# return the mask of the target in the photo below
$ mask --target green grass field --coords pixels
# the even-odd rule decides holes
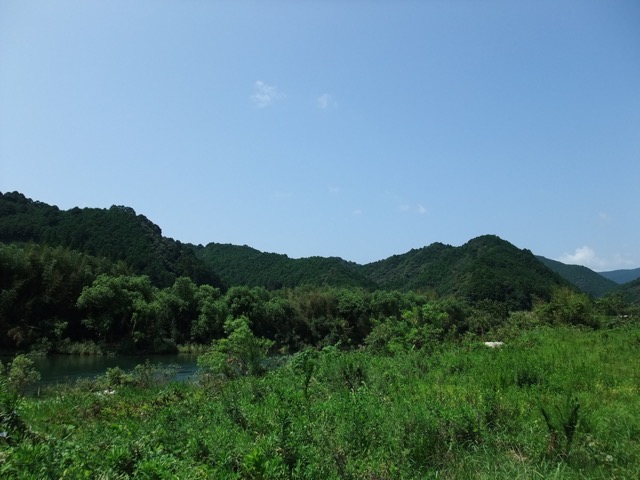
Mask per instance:
[[[159,380],[152,367],[141,368],[125,381],[115,372],[101,380],[57,389],[40,398],[21,398],[3,407],[5,435],[0,440],[0,479],[94,478],[193,479],[201,478],[276,479],[501,479],[627,479],[637,478],[640,467],[640,327],[628,326],[594,331],[568,327],[538,328],[513,337],[502,348],[489,349],[477,341],[447,343],[417,352],[410,351],[392,356],[373,355],[365,350],[342,352],[332,346],[321,351],[308,350],[291,357],[285,364],[262,375],[228,379],[204,375],[199,382],[178,384]]]

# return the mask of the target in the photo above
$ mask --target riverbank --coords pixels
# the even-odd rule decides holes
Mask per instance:
[[[122,355],[106,356],[84,355],[51,355],[44,357],[33,357],[34,367],[40,374],[41,379],[30,387],[32,392],[43,388],[47,388],[64,383],[73,383],[81,379],[92,379],[105,374],[109,369],[118,368],[125,372],[132,372],[136,366],[148,363],[161,367],[172,367],[176,372],[176,380],[183,380],[195,374],[197,370],[197,355],[191,354],[167,354],[163,355]]]
[[[143,388],[133,383],[110,386],[107,394],[92,383],[51,392],[47,398],[23,400],[17,411],[26,428],[10,442],[0,442],[0,470],[6,478],[79,478],[101,475],[116,478],[344,478],[369,479],[422,478],[633,478],[640,463],[640,374],[637,357],[640,327],[627,327],[593,331],[570,328],[541,328],[521,335],[495,350],[478,343],[443,344],[429,352],[406,352],[390,356],[374,355],[365,351],[341,352],[333,347],[293,355],[285,365],[259,376],[245,376],[229,380],[214,376],[187,383],[152,383]]]

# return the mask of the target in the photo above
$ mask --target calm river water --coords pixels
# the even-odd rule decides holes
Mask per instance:
[[[184,380],[195,374],[197,370],[197,355],[177,354],[175,355],[114,356],[80,355],[59,355],[33,358],[36,369],[41,373],[41,379],[34,388],[53,385],[82,378],[91,378],[105,374],[108,368],[119,367],[126,371],[131,371],[136,365],[145,363],[148,359],[152,364],[173,365],[178,366],[177,379]]]

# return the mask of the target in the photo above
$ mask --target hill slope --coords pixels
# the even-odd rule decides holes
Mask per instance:
[[[619,286],[615,291],[616,294],[620,294],[626,302],[636,304],[640,304],[640,278],[636,279]]]
[[[454,247],[438,243],[363,266],[362,271],[384,289],[415,290],[431,290],[440,295],[457,295],[474,303],[485,298],[507,303],[512,308],[530,308],[535,297],[548,299],[554,286],[568,285],[568,282],[539,262],[530,251],[520,249],[496,236],[486,235],[471,240],[461,247]]]
[[[601,297],[615,289],[617,286],[616,282],[607,278],[596,272],[586,267],[578,265],[569,265],[540,256],[535,257],[546,265],[546,266],[560,275],[581,290],[596,297]]]
[[[204,247],[195,247],[198,257],[217,272],[226,284],[235,285],[260,286],[271,289],[296,287],[301,285],[347,287],[358,287],[371,290],[378,288],[376,284],[359,271],[359,265],[336,257],[313,257],[297,259],[291,259],[287,255],[272,253],[266,253],[247,246],[238,246],[227,244],[211,243]]]
[[[618,284],[622,284],[633,281],[640,278],[640,268],[636,268],[634,269],[626,269],[618,270],[603,272],[599,272],[600,275]]]
[[[63,211],[54,206],[31,200],[18,192],[0,194],[0,242],[33,242],[66,247],[115,261],[124,260],[139,274],[147,274],[157,286],[170,286],[177,276],[189,276],[197,283],[207,283],[215,286],[232,285],[262,286],[271,289],[304,285],[410,291],[432,291],[439,296],[454,295],[472,302],[488,299],[505,302],[513,309],[530,308],[535,297],[548,299],[554,286],[570,284],[562,277],[545,266],[527,250],[522,250],[496,236],[488,235],[476,238],[458,248],[438,243],[366,265],[360,265],[337,258],[316,257],[293,259],[281,254],[265,253],[249,247],[210,243],[206,247],[184,244],[163,236],[159,227],[129,207],[113,206],[109,209],[79,208]]]
[[[160,228],[142,215],[138,215],[130,207],[114,206],[108,209],[88,208],[75,208],[65,211],[42,202],[34,201],[17,192],[0,194],[0,242],[32,242],[70,248],[90,255],[107,258],[113,261],[123,261],[132,267],[135,273],[148,275],[155,284],[162,287],[171,285],[177,276],[187,276],[200,284],[205,283],[215,286],[223,286],[217,274],[197,257],[191,248],[163,235]]]

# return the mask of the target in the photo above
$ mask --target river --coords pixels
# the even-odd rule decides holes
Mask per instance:
[[[125,355],[111,356],[89,355],[57,355],[38,357],[33,357],[34,365],[42,377],[33,387],[36,389],[76,380],[82,378],[92,378],[105,374],[108,368],[119,367],[127,372],[132,370],[137,364],[144,364],[147,360],[155,365],[174,365],[178,367],[176,380],[186,380],[197,372],[197,355],[183,354],[165,355],[146,355],[129,356]],[[6,363],[4,358],[2,363]]]

